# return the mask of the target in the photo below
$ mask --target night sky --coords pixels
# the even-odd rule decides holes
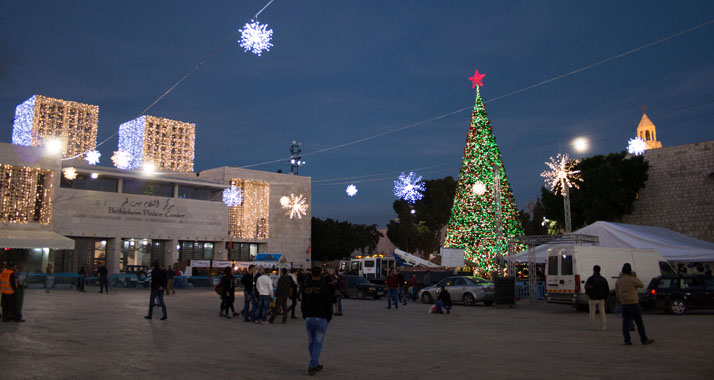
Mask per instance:
[[[546,160],[560,151],[574,154],[568,143],[576,136],[588,136],[593,142],[586,156],[621,151],[634,134],[645,104],[664,147],[714,139],[714,23],[707,26],[574,75],[489,103],[492,99],[613,56],[714,19],[714,1],[607,1],[603,2],[537,1],[348,1],[276,0],[258,19],[274,30],[272,49],[259,57],[230,42],[147,114],[196,123],[196,171],[219,166],[244,166],[288,157],[291,140],[301,141],[304,154],[371,136],[465,108],[470,108],[439,120],[335,150],[307,156],[299,174],[312,177],[312,215],[384,226],[393,216],[392,181],[400,172],[415,169],[427,179],[458,175],[475,93],[468,78],[477,69],[486,75],[481,91],[519,208],[538,196]],[[113,134],[122,122],[130,120],[255,14],[268,0],[230,1],[27,1],[0,1],[0,141],[10,142],[15,106],[35,94],[99,105],[99,141]],[[103,165],[109,165],[117,137],[100,147]],[[289,171],[286,160],[251,168]],[[348,199],[344,190],[351,181],[360,188],[356,197]]]

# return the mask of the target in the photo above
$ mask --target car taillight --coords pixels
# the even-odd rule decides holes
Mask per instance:
[[[655,289],[652,289],[651,292],[652,295],[655,295],[656,293]]]
[[[580,275],[575,275],[575,291],[577,294],[580,290]]]

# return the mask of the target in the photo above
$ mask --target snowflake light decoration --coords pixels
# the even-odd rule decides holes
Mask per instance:
[[[483,182],[478,181],[477,182],[473,184],[472,189],[473,193],[477,196],[481,196],[486,193],[486,186]]]
[[[401,173],[397,180],[394,181],[394,194],[395,196],[404,200],[408,203],[413,204],[417,201],[423,198],[422,192],[425,191],[425,185],[422,180],[422,176],[418,176],[413,172],[409,172],[409,174]]]
[[[91,150],[85,153],[85,160],[91,165],[95,165],[99,163],[99,162],[101,155],[97,150]]]
[[[357,187],[353,184],[350,184],[346,189],[346,191],[347,195],[351,197],[355,196],[358,192],[358,191]]]
[[[306,214],[308,208],[307,199],[301,194],[297,196],[290,194],[290,197],[285,196],[281,197],[280,201],[282,208],[287,210],[286,215],[292,220],[296,215],[299,220]]]
[[[234,185],[229,188],[224,189],[222,195],[222,199],[225,204],[230,207],[238,206],[242,204],[243,198],[243,192]]]
[[[636,138],[629,139],[628,142],[628,153],[635,155],[643,155],[646,149],[646,143],[643,139],[639,137],[634,137]]]
[[[118,150],[120,151],[115,151],[111,158],[111,159],[114,164],[114,166],[120,169],[130,169],[131,161],[131,156],[127,151]]]
[[[77,176],[78,174],[75,168],[71,167],[67,167],[67,168],[62,169],[63,175],[67,180],[74,180]]]
[[[558,154],[556,158],[551,157],[550,162],[546,162],[546,165],[551,169],[550,171],[546,170],[541,173],[541,177],[545,178],[545,183],[552,189],[550,190],[557,194],[565,195],[565,187],[572,187],[579,188],[579,187],[576,181],[582,181],[579,170],[573,170],[573,167],[578,163],[575,161],[570,161],[567,154]]]
[[[239,43],[241,47],[243,47],[246,52],[250,51],[255,54],[261,56],[263,50],[268,51],[273,45],[271,42],[273,31],[272,29],[267,29],[268,24],[261,24],[257,21],[251,19],[251,22],[245,24],[243,28],[239,30],[241,33],[241,39]]]

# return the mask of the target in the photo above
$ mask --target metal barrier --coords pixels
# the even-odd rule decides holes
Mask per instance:
[[[528,281],[518,281],[516,284],[516,296],[520,298],[530,298],[530,292],[529,285]],[[538,299],[545,299],[545,282],[537,282],[536,294]]]
[[[51,287],[59,289],[62,288],[77,288],[80,275],[76,273],[56,273],[50,276],[44,273],[18,272],[18,283],[25,284],[28,288],[39,289],[44,289],[48,283],[48,277],[51,278]],[[181,289],[200,288],[198,287],[211,288],[216,284],[220,282],[222,275],[213,277],[205,276],[174,276],[174,288]],[[109,288],[150,288],[150,281],[140,281],[135,273],[129,274],[122,273],[109,275]],[[99,277],[95,276],[85,276],[84,281],[84,287],[99,287]]]

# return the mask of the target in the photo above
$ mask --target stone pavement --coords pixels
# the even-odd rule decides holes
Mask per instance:
[[[344,300],[344,316],[334,318],[327,331],[321,362],[326,368],[315,377],[330,379],[436,379],[459,378],[528,379],[580,378],[675,379],[711,379],[714,375],[714,316],[711,312],[674,317],[660,312],[644,314],[648,334],[657,341],[652,346],[622,346],[619,318],[609,314],[609,331],[588,331],[586,313],[578,313],[568,306],[545,304],[531,305],[524,303],[513,309],[456,306],[451,315],[429,315],[425,304],[410,304],[397,310],[386,310],[386,300]],[[288,325],[258,325],[243,322],[241,318],[227,319],[218,317],[219,299],[210,289],[181,290],[166,299],[169,320],[159,321],[160,308],[155,309],[155,319],[147,322],[148,290],[123,290],[108,295],[91,292],[84,294],[69,290],[58,290],[47,294],[40,290],[28,290],[25,297],[24,314],[26,323],[0,323],[0,380],[21,379],[282,379],[307,378],[308,357],[305,328],[302,320],[289,320]],[[242,296],[237,296],[236,305],[242,305]]]

